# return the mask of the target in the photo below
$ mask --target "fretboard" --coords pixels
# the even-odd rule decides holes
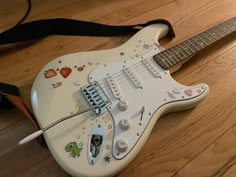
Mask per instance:
[[[188,59],[192,56],[196,54],[203,49],[209,46],[219,40],[227,36],[236,31],[236,17],[233,18],[209,29],[193,37],[178,44],[159,53],[154,56],[155,61],[162,67],[165,69],[168,69],[175,65],[180,63],[183,62]]]

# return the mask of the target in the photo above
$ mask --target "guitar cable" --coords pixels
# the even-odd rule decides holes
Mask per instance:
[[[20,141],[18,144],[21,145],[25,144],[36,138],[42,134],[49,129],[58,124],[73,117],[89,111],[94,109],[98,109],[98,114],[102,113],[101,112],[101,108],[99,106],[95,105],[95,106],[90,107],[81,111],[75,113],[64,117],[59,119],[56,121],[50,124],[44,128],[37,131],[29,135]]]

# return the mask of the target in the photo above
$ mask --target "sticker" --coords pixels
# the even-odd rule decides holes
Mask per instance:
[[[143,44],[143,48],[145,49],[149,49],[150,45],[149,47],[149,44]]]
[[[176,86],[173,90],[173,93],[178,94],[182,93],[181,92],[179,88],[177,87]]]
[[[79,157],[80,156],[80,152],[81,152],[83,148],[83,143],[81,147],[78,147],[76,142],[71,142],[67,144],[64,149],[65,149],[66,152],[69,152],[71,157],[76,158],[74,157]]]
[[[105,162],[109,163],[110,161],[110,157],[106,155],[104,158]]]
[[[169,92],[167,92],[168,96],[172,99],[176,99],[176,97],[174,96],[175,95]]]
[[[72,70],[71,68],[65,66],[65,67],[60,69],[60,73],[63,78],[66,78],[71,74]]]
[[[106,145],[106,149],[109,150],[111,146],[110,145]]]
[[[44,72],[44,77],[47,79],[54,77],[57,75],[56,71],[53,69],[49,69]]]
[[[62,85],[62,82],[58,82],[54,84],[52,84],[53,88],[56,88]]]
[[[120,56],[124,56],[126,54],[124,52],[120,52]]]
[[[79,145],[79,147],[83,147],[83,142],[80,142]]]
[[[199,89],[195,90],[199,93],[203,92]]]
[[[80,80],[76,80],[72,83],[75,84],[73,85],[80,86],[81,82]]]
[[[188,96],[192,96],[192,90],[190,89],[188,89],[183,92]]]
[[[80,73],[81,72],[84,70],[84,67],[80,66],[82,67],[78,67],[77,69]]]

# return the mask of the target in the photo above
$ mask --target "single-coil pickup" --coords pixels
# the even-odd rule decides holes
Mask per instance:
[[[130,68],[127,68],[123,70],[128,77],[133,83],[137,88],[142,88],[142,84],[135,74],[134,73]]]
[[[143,62],[143,63],[155,77],[160,77],[161,79],[161,73],[156,69],[155,68],[151,62],[146,59],[145,59],[141,61]]]
[[[110,76],[106,78],[107,81],[110,88],[112,92],[114,97],[118,99],[121,98],[121,94],[116,82],[112,76]]]

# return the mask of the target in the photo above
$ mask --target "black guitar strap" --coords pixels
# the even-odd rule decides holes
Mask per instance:
[[[168,25],[169,28],[168,35],[173,38],[175,34],[171,24],[167,20],[161,19],[153,20],[146,23],[141,24],[129,25],[117,26],[113,26],[91,22],[69,19],[57,18],[59,19],[49,19],[34,21],[14,26],[14,27],[4,32],[0,33],[0,45],[9,44],[28,41],[40,39],[46,37],[50,35],[68,35],[91,36],[115,36],[129,33],[136,32],[146,26],[153,24],[162,23]],[[13,108],[15,107],[25,114],[26,116],[37,130],[39,128],[33,116],[29,111],[21,99],[19,90],[16,86],[3,83],[0,83],[0,108]]]
[[[146,23],[141,24],[129,25],[117,26],[113,26],[85,21],[69,19],[57,18],[59,19],[49,19],[34,21],[14,26],[14,27],[4,32],[0,33],[0,45],[35,40],[51,35],[69,35],[92,36],[113,36],[125,34],[132,32],[136,32],[142,28],[152,24],[161,23],[167,24],[169,27],[169,36],[173,37],[175,36],[174,31],[171,24],[167,20],[161,19],[153,20]]]

